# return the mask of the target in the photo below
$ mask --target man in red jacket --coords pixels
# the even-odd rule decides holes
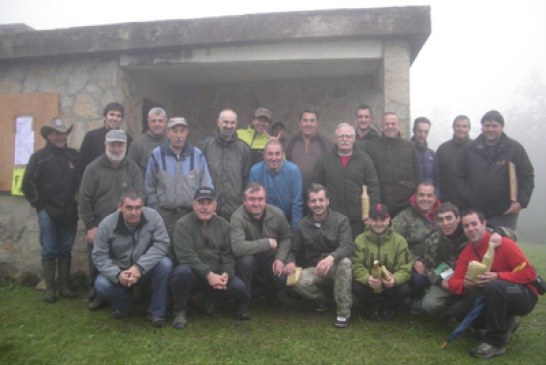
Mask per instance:
[[[493,263],[490,270],[479,276],[476,282],[471,282],[467,276],[467,271],[470,261],[481,261],[489,246],[490,233],[486,231],[486,223],[483,213],[476,210],[470,209],[462,213],[461,219],[464,232],[470,242],[461,253],[457,262],[455,272],[448,282],[449,291],[458,294],[465,294],[465,298],[454,306],[453,314],[456,319],[462,319],[472,308],[476,299],[480,297],[484,298],[485,305],[478,322],[482,321],[485,328],[485,336],[482,343],[470,350],[471,355],[475,357],[488,358],[504,354],[506,350],[505,346],[511,335],[519,327],[519,322],[516,316],[529,314],[534,308],[538,299],[538,293],[533,283],[536,277],[536,272],[515,242],[503,236],[500,246],[495,248]]]

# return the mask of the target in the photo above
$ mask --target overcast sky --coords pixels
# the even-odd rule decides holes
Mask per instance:
[[[546,0],[494,1],[485,0],[375,1],[360,0],[264,1],[178,1],[158,0],[147,2],[139,2],[132,0],[103,0],[85,1],[63,0],[0,0],[0,24],[23,23],[40,30],[115,23],[209,17],[215,16],[335,8],[359,8],[385,6],[431,5],[432,21],[432,34],[411,68],[411,92],[412,118],[423,115],[431,117],[433,124],[431,136],[432,147],[437,146],[438,141],[450,138],[452,132],[446,127],[457,114],[468,114],[475,123],[489,109],[498,109],[502,113],[512,101],[514,95],[532,75],[546,80]],[[480,131],[475,127],[474,134]]]

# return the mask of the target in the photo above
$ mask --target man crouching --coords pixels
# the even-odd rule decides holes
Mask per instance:
[[[193,211],[178,220],[175,225],[173,246],[176,259],[179,264],[174,270],[170,283],[174,303],[175,317],[173,323],[174,328],[181,329],[186,327],[187,321],[188,299],[193,291],[204,291],[205,309],[207,315],[212,316],[216,315],[215,300],[235,300],[238,304],[236,318],[240,320],[250,320],[249,309],[250,293],[241,279],[234,275],[234,257],[231,249],[230,236],[230,226],[228,222],[215,214],[217,206],[215,191],[208,187],[204,186],[196,190],[192,204]]]
[[[168,288],[168,282],[172,269],[172,262],[167,256],[170,244],[166,229],[160,216],[155,210],[145,207],[142,196],[137,190],[129,189],[122,195],[118,205],[118,211],[109,215],[103,219],[99,225],[93,242],[94,246],[92,256],[99,273],[94,284],[97,295],[111,303],[114,309],[113,314],[115,318],[121,318],[127,316],[131,300],[130,290],[135,284],[151,280],[152,296],[148,312],[148,317],[154,327],[164,327]]]

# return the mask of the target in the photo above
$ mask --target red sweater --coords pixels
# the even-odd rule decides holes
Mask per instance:
[[[521,250],[515,242],[508,238],[502,236],[501,245],[495,249],[493,264],[490,271],[498,273],[498,279],[525,285],[533,291],[538,296],[536,288],[531,283],[536,279],[536,272]],[[457,294],[462,294],[465,290],[463,285],[467,270],[470,261],[480,261],[487,250],[490,236],[490,232],[485,232],[484,236],[478,244],[469,243],[461,253],[457,261],[455,271],[453,275],[448,282],[450,292]],[[513,272],[514,269],[519,266],[522,262],[526,263],[525,267],[519,272]],[[473,245],[481,257],[477,257],[472,248]]]

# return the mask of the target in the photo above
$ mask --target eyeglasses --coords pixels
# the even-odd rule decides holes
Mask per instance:
[[[339,139],[351,139],[355,137],[355,134],[339,134],[341,135],[336,135],[336,138]]]

